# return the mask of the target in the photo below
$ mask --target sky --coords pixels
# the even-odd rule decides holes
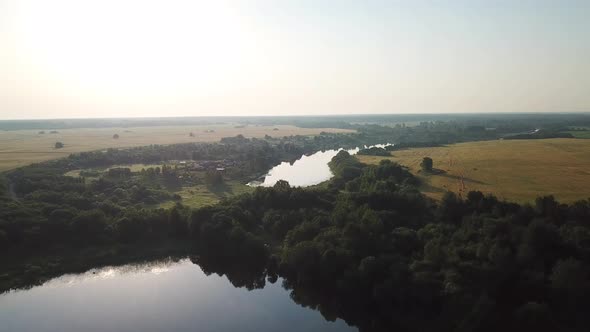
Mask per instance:
[[[226,115],[313,115],[336,114],[495,112],[589,112],[590,106],[590,1],[544,0],[477,1],[311,0],[217,0],[213,1],[163,0],[0,0],[0,119],[193,116]]]

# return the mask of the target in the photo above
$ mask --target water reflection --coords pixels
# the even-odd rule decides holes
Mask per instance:
[[[324,319],[319,312],[299,306],[291,300],[288,291],[281,287],[282,280],[276,283],[268,283],[265,279],[266,275],[259,265],[248,268],[239,264],[231,266],[221,265],[214,260],[206,261],[198,257],[176,261],[168,259],[153,262],[95,269],[79,274],[68,274],[52,280],[40,286],[25,290],[13,291],[0,295],[0,319],[2,331],[207,331],[355,331],[340,319],[330,323]]]
[[[44,287],[51,288],[69,286],[82,283],[90,283],[106,279],[111,279],[121,277],[126,275],[141,274],[147,273],[157,275],[170,271],[170,267],[179,263],[171,259],[167,259],[165,260],[159,260],[150,262],[134,263],[121,266],[112,266],[92,269],[84,273],[76,274],[66,274],[50,280],[42,285]],[[13,292],[17,292],[20,290],[13,290]]]
[[[299,159],[292,163],[284,162],[274,167],[262,178],[248,183],[249,186],[260,186],[269,187],[274,185],[278,180],[287,180],[291,186],[304,187],[318,184],[325,181],[329,180],[333,175],[329,168],[328,164],[333,157],[343,149],[331,150],[320,151],[308,156],[304,155]],[[393,144],[386,143],[374,145],[369,147],[375,147],[384,148]],[[352,155],[357,154],[360,148],[345,150]],[[367,145],[363,148],[369,148]]]

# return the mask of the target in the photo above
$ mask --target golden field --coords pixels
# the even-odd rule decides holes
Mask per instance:
[[[45,130],[45,134],[39,134],[39,130],[0,131],[0,172],[29,164],[67,156],[72,153],[112,148],[118,148],[140,146],[155,144],[168,144],[198,142],[215,142],[224,137],[229,137],[241,134],[247,137],[263,137],[267,135],[278,137],[294,135],[316,135],[322,132],[351,132],[350,130],[329,128],[301,128],[289,125],[261,126],[251,125],[240,127],[230,124],[222,124],[218,125],[196,126],[173,126],[122,128],[100,128],[58,129],[58,133],[50,134],[50,130]],[[55,150],[54,146],[57,141],[64,143],[64,148]],[[119,134],[118,140],[113,138],[113,134]],[[192,132],[194,137],[188,135]]]
[[[429,196],[439,200],[447,189],[465,196],[471,189],[493,194],[499,198],[522,203],[533,202],[536,197],[544,195],[553,195],[562,202],[572,202],[576,200],[590,198],[590,140],[578,139],[540,139],[538,140],[501,140],[463,143],[431,148],[416,148],[391,152],[393,157],[357,156],[363,163],[376,164],[382,159],[387,158],[406,166],[423,180],[422,191]],[[441,171],[437,174],[425,174],[419,171],[422,157],[432,157],[434,164],[434,168]]]

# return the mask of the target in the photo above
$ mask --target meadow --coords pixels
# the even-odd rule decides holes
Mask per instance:
[[[224,181],[222,186],[216,188],[210,187],[204,184],[200,184],[191,186],[184,186],[172,193],[177,194],[182,198],[182,204],[192,208],[197,208],[214,205],[224,198],[245,193],[251,192],[256,188],[245,185],[244,181],[234,180]],[[165,208],[170,208],[177,203],[173,201],[168,201],[160,204],[160,207]]]
[[[586,139],[590,139],[590,130],[587,130],[583,131],[567,131],[567,133],[569,133],[573,135],[574,137],[579,138]]]
[[[240,126],[233,124],[218,124],[220,125],[192,126],[175,126],[112,128],[91,128],[59,129],[54,133],[50,130],[22,130],[0,131],[0,172],[12,169],[33,163],[64,157],[72,153],[112,148],[119,148],[150,145],[155,144],[168,144],[198,142],[215,142],[224,137],[230,137],[241,134],[247,137],[255,137],[259,138],[269,135],[274,137],[296,135],[316,135],[322,132],[351,132],[350,130],[330,128],[302,128],[290,125],[278,125],[272,126],[254,125]],[[55,148],[55,142],[62,142],[65,146],[59,149]],[[114,134],[118,135],[117,139],[113,138]]]
[[[553,195],[562,202],[572,202],[577,200],[590,198],[590,140],[576,139],[542,139],[537,140],[502,140],[462,143],[439,147],[406,149],[392,152],[392,157],[358,156],[363,163],[376,164],[381,160],[387,158],[406,166],[423,180],[422,191],[431,198],[440,199],[448,189],[463,196],[472,190],[493,194],[499,198],[522,203],[533,202],[536,197],[544,195]],[[426,174],[419,169],[423,157],[432,157],[435,170],[432,174]]]

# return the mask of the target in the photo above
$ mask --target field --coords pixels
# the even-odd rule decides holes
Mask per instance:
[[[565,132],[570,134],[576,138],[589,139],[590,139],[590,127],[584,126],[571,126],[569,131],[565,131]]]
[[[212,205],[218,202],[223,198],[253,191],[255,189],[246,185],[242,182],[235,180],[231,180],[225,182],[221,188],[213,189],[208,188],[206,185],[198,185],[187,187],[183,187],[179,190],[174,192],[182,197],[182,204],[194,208],[199,208],[208,205]],[[172,201],[161,203],[159,207],[170,208],[176,203]]]
[[[570,131],[566,132],[569,133],[573,135],[573,136],[577,138],[590,139],[590,130],[585,130],[587,131]]]
[[[349,130],[329,128],[301,128],[289,125],[263,126],[252,125],[246,126],[237,126],[233,124],[221,124],[219,125],[197,126],[174,126],[122,128],[99,128],[63,129],[54,134],[47,130],[42,134],[37,130],[0,131],[0,172],[29,164],[67,156],[72,153],[110,148],[118,148],[149,145],[154,144],[167,144],[197,142],[215,142],[224,137],[229,137],[241,134],[247,137],[281,136],[300,135],[316,135],[323,131],[328,132],[350,132]],[[55,143],[58,141],[64,143],[64,147],[60,149],[54,149]],[[112,138],[115,134],[119,135],[118,139]],[[194,137],[188,136],[192,132]]]
[[[393,157],[386,157],[407,167],[425,181],[422,190],[429,196],[439,200],[447,189],[463,195],[472,190],[495,194],[499,198],[522,203],[533,202],[537,196],[553,194],[561,202],[572,202],[576,200],[590,198],[590,141],[579,139],[540,139],[538,140],[504,140],[462,143],[442,147],[409,149],[392,152]],[[425,174],[419,170],[422,157],[430,156],[434,162],[435,174]],[[359,156],[360,160],[366,163],[377,163],[385,157]]]

